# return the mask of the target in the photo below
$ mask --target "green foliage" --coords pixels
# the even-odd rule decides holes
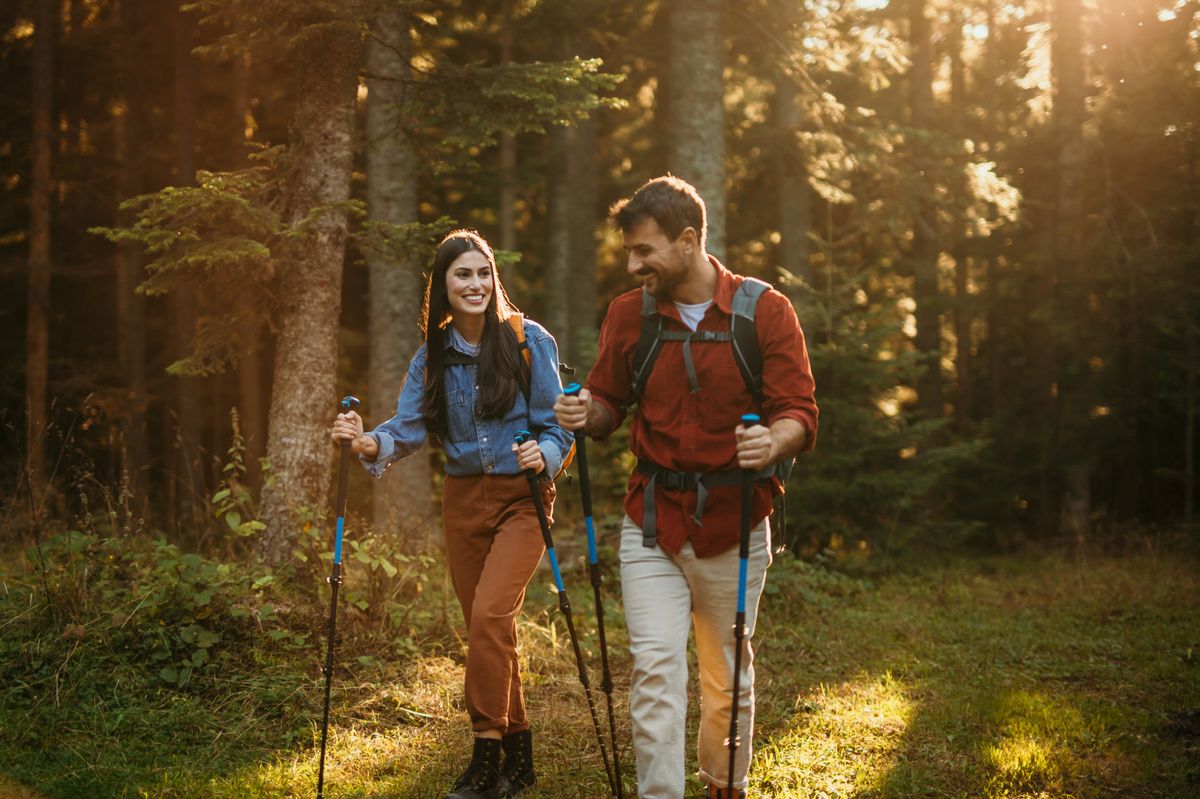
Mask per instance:
[[[432,253],[438,241],[457,226],[449,217],[442,216],[432,222],[399,224],[382,221],[367,221],[356,231],[351,234],[351,239],[364,255],[377,258],[382,261],[403,264],[418,254]]]
[[[764,590],[767,612],[772,612],[778,602],[790,603],[794,606],[803,606],[817,610],[832,609],[849,598],[857,597],[873,589],[866,580],[849,575],[832,567],[826,562],[809,561],[798,558],[788,558],[776,561],[772,566]]]
[[[832,543],[865,540],[876,546],[897,547],[910,540],[940,509],[933,497],[954,470],[980,453],[986,443],[981,440],[954,441],[948,434],[946,420],[919,420],[907,403],[912,394],[909,388],[924,358],[920,353],[895,347],[903,338],[904,313],[899,297],[868,283],[869,274],[839,275],[831,293],[808,290],[797,313],[808,322],[809,348],[822,412],[817,449],[801,457],[789,481],[788,505],[797,510],[793,519],[810,539],[797,547],[803,551],[823,548]]]
[[[196,49],[200,55],[220,57],[239,57],[249,48],[266,57],[274,59],[290,55],[304,38],[326,28],[337,27],[364,30],[372,10],[388,4],[379,0],[314,0],[302,3],[294,3],[283,0],[196,0],[184,4],[184,10],[201,14],[205,25],[219,32],[215,40]],[[391,5],[402,6],[402,0],[396,0]]]
[[[1198,590],[1194,556],[1175,552],[1165,556],[957,559],[921,568],[900,561],[870,580],[797,559],[777,559],[768,576],[756,633],[757,711],[751,790],[760,795],[810,797],[856,792],[878,797],[1047,795],[1096,796],[1098,780],[1112,793],[1184,796],[1196,775],[1190,750],[1197,702],[1194,608]],[[158,604],[157,615],[268,602],[275,607],[249,637],[214,613],[195,624],[222,637],[206,649],[221,668],[195,667],[186,686],[165,681],[145,651],[114,637],[113,610],[138,627],[145,609],[94,606],[52,621],[38,567],[26,561],[5,566],[0,607],[0,771],[55,797],[285,797],[312,791],[324,684],[315,665],[319,634],[298,645],[285,631],[322,628],[328,601],[315,601],[300,614],[285,578],[259,590],[226,580],[205,605],[203,597]],[[416,649],[384,645],[351,602],[342,607],[327,765],[340,792],[433,797],[460,771],[470,744],[461,702],[462,669],[453,621],[437,614],[435,591],[424,591]],[[519,624],[527,704],[541,734],[540,791],[549,798],[599,793],[604,779],[594,753],[591,725],[555,602],[544,575],[533,585]],[[72,534],[42,547],[47,562],[91,572],[87,593],[97,602],[106,589],[95,558],[115,553],[115,542]],[[133,558],[158,575],[137,579],[168,586],[175,571],[192,587],[214,565],[146,541]],[[618,715],[622,712],[629,664],[615,581],[605,588]],[[597,657],[589,601],[575,602],[588,658]],[[180,627],[179,658],[202,648],[199,634]],[[60,610],[74,589],[48,574]],[[372,567],[355,554],[347,591]],[[568,585],[586,585],[584,570],[567,567]],[[127,602],[127,586],[111,596]]]
[[[247,538],[255,535],[265,529],[265,525],[258,520],[255,500],[246,482],[245,449],[236,408],[231,409],[232,439],[228,452],[228,462],[224,465],[222,479],[210,500],[212,511],[216,518],[223,520],[231,533],[240,538]],[[264,464],[263,472],[269,471]]]
[[[269,290],[280,269],[286,268],[293,243],[303,236],[303,225],[289,229],[282,216],[286,202],[284,188],[287,153],[283,147],[263,148],[251,155],[253,166],[230,172],[199,172],[196,187],[165,187],[159,191],[127,200],[121,207],[137,216],[133,224],[123,227],[98,227],[91,230],[114,242],[140,244],[151,258],[145,266],[149,276],[138,291],[149,296],[163,295],[186,285],[201,289],[205,312],[199,318],[191,355],[171,365],[169,370],[176,375],[205,375],[223,371],[227,364],[236,362],[252,346],[259,327],[269,323],[275,302]]]
[[[38,599],[49,614],[64,626],[64,637],[90,638],[98,645],[128,657],[169,685],[188,689],[195,673],[215,673],[252,635],[280,623],[268,596],[273,579],[268,575],[255,576],[234,565],[216,563],[161,540],[104,538],[95,533],[72,530],[57,534],[25,554],[31,563],[39,564],[41,589]],[[39,666],[28,659],[23,665],[36,671]]]
[[[567,61],[495,65],[442,63],[435,71],[411,83],[405,102],[405,118],[419,122],[420,127],[414,131],[418,145],[433,165],[442,170],[472,168],[481,149],[495,145],[498,133],[545,132],[548,126],[571,124],[598,108],[624,108],[625,101],[608,95],[623,78],[619,75],[601,72],[602,60],[577,58]]]

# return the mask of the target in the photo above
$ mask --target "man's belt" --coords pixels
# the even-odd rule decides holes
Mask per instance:
[[[639,458],[636,467],[637,472],[649,478],[643,497],[644,509],[642,523],[644,548],[654,548],[657,544],[655,488],[659,486],[670,489],[697,492],[697,503],[693,518],[697,525],[701,525],[706,502],[710,489],[740,484],[745,470],[735,469],[707,472],[686,472],[670,470],[646,459]],[[774,467],[770,466],[751,475],[754,480],[764,479],[774,474]]]

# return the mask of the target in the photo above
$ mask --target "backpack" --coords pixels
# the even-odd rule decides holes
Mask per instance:
[[[528,407],[530,401],[531,383],[531,354],[525,338],[523,313],[512,313],[506,320],[515,336],[519,351],[521,355],[521,372],[519,382]],[[562,464],[559,471],[550,479],[557,480],[572,463],[575,455],[576,447],[573,439],[569,450],[564,455]],[[444,365],[457,365],[474,364],[477,360],[474,356],[470,356],[460,353],[445,360]],[[559,370],[566,373],[573,374],[575,370],[559,362]]]
[[[747,389],[761,410],[764,406],[762,354],[758,342],[755,322],[758,299],[772,286],[761,280],[746,276],[733,294],[730,330],[724,331],[676,331],[664,329],[663,317],[658,313],[656,298],[644,289],[642,293],[641,330],[633,356],[630,398],[625,408],[638,404],[652,369],[665,341],[692,343],[731,342],[734,358]],[[795,457],[785,459],[774,466],[774,474],[785,485],[795,463]],[[692,390],[699,388],[689,351],[685,349],[685,361]],[[781,497],[776,503],[782,530],[786,536],[786,508]],[[763,413],[763,424],[769,422]]]

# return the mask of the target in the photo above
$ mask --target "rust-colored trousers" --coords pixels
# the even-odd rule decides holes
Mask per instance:
[[[446,553],[453,585],[468,628],[468,648],[465,683],[466,703],[474,731],[499,730],[503,735],[529,729],[522,693],[516,648],[516,617],[523,603],[526,588],[544,552],[541,530],[525,476],[487,475],[460,477],[447,475],[443,495],[443,513]],[[542,493],[548,516],[553,502],[554,484],[545,482]]]

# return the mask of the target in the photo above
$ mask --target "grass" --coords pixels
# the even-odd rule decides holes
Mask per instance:
[[[759,709],[751,795],[783,799],[939,797],[1114,797],[1178,799],[1200,795],[1200,574],[1194,559],[1147,554],[1119,558],[1036,555],[959,560],[856,579],[784,557],[771,568],[756,641]],[[165,687],[154,670],[95,644],[86,627],[34,640],[30,608],[18,604],[20,575],[4,579],[9,603],[0,607],[0,641],[32,667],[0,689],[0,797],[39,795],[18,792],[18,783],[49,797],[288,797],[314,794],[322,683],[318,649],[245,651],[235,667],[200,675],[187,690]],[[470,738],[461,699],[462,656],[452,617],[433,615],[421,658],[384,650],[360,663],[353,638],[343,645],[334,692],[325,795],[331,798],[441,797],[466,758]],[[605,796],[604,778],[564,627],[544,573],[532,587],[520,628],[541,783],[529,799]],[[628,658],[619,606],[611,596],[607,607],[627,787],[634,788],[626,706]],[[567,574],[576,615],[591,662],[598,664],[589,588],[582,570]],[[700,796],[701,786],[690,777],[689,796]]]

